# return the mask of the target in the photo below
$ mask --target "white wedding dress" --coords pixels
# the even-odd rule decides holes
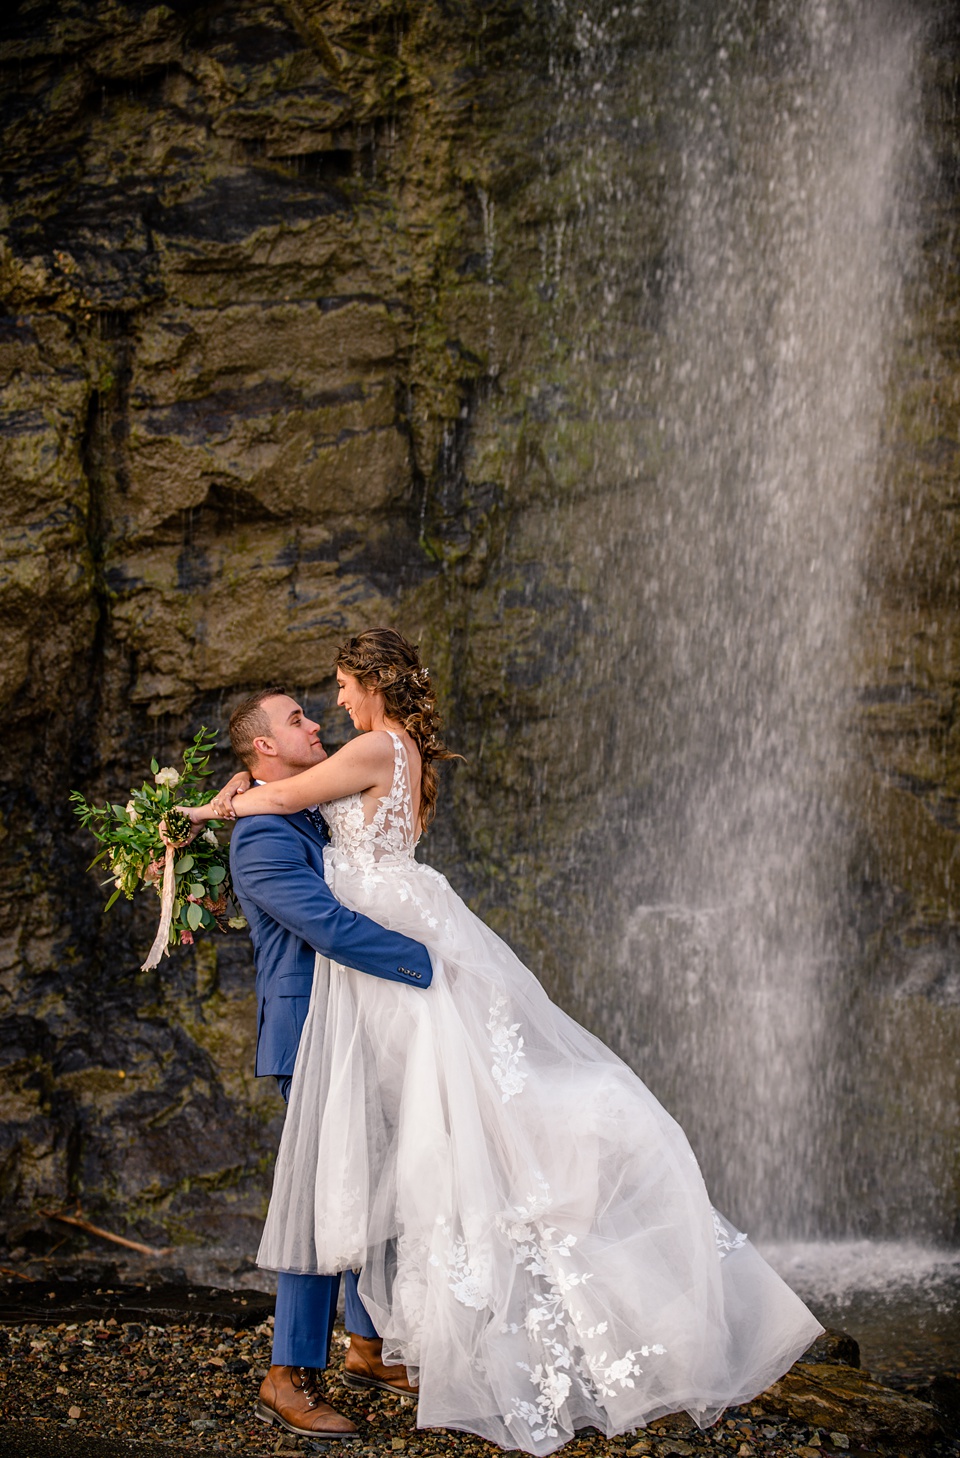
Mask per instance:
[[[332,834],[326,857],[327,882],[342,903],[427,944],[435,966],[433,985],[423,992],[318,960],[313,997],[300,1046],[259,1263],[276,1271],[331,1272],[362,1267],[360,1295],[384,1341],[384,1353],[419,1377],[418,1425],[467,1429],[505,1447],[548,1454],[588,1424],[611,1436],[681,1409],[705,1427],[727,1406],[749,1400],[780,1376],[820,1333],[820,1324],[745,1239],[713,1210],[692,1151],[681,1129],[623,1061],[561,1011],[506,945],[469,911],[441,874],[417,861],[406,749],[396,735],[393,789],[367,819],[360,794],[321,807]]]

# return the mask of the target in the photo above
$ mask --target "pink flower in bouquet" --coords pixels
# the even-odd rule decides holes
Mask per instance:
[[[188,930],[181,930],[180,935],[180,945],[193,945],[195,940],[192,931]]]
[[[149,862],[143,874],[144,881],[149,884],[154,884],[159,882],[162,877],[164,866],[163,861],[155,859]]]

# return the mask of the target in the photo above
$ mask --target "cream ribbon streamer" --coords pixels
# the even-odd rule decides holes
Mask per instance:
[[[141,969],[145,972],[156,966],[164,955],[168,955],[168,945],[169,933],[172,920],[176,886],[175,865],[176,850],[168,843],[165,854],[162,887],[160,921],[154,942]]]

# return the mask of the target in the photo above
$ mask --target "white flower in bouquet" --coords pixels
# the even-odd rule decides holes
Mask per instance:
[[[180,774],[174,767],[163,767],[155,773],[154,779],[157,786],[162,787],[174,788],[180,783]]]

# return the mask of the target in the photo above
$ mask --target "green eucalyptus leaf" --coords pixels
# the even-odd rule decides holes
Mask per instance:
[[[205,877],[207,882],[211,887],[215,887],[221,884],[225,879],[227,874],[225,868],[214,861],[208,868],[205,873]]]
[[[195,857],[189,853],[180,857],[175,864],[175,872],[179,875],[184,874],[192,870],[195,864]]]
[[[189,886],[189,894],[196,896],[201,898],[207,894],[206,886],[201,882],[193,881]]]
[[[195,931],[200,927],[202,920],[202,909],[198,903],[189,903],[187,907],[186,915],[189,926],[191,930]]]

